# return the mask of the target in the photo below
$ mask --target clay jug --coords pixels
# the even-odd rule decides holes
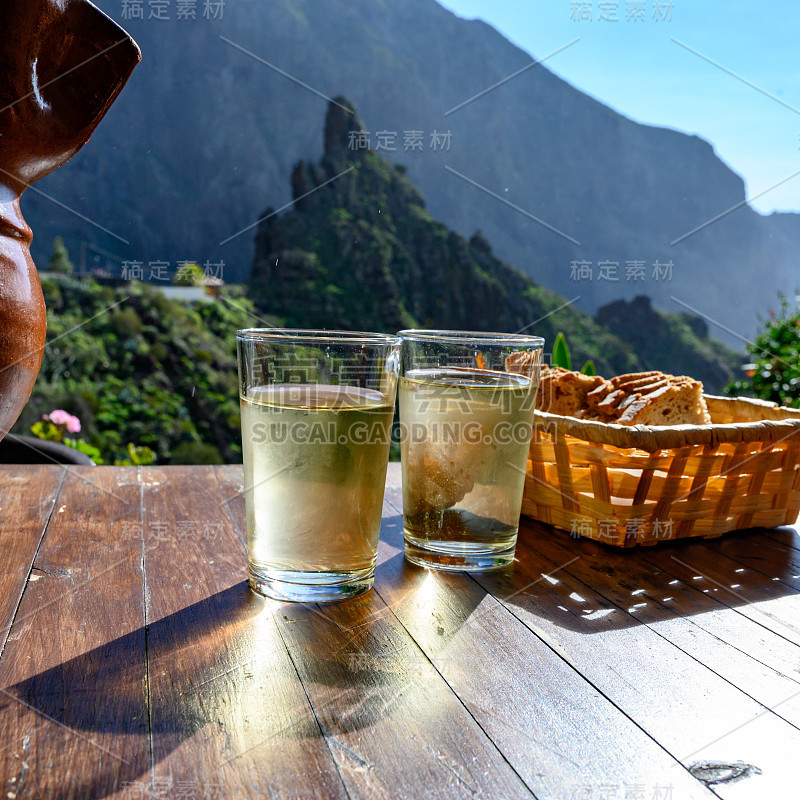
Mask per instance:
[[[41,365],[46,333],[45,307],[37,271],[30,255],[31,231],[20,213],[20,196],[31,184],[61,166],[85,144],[122,89],[141,56],[134,39],[87,0],[0,0],[0,233],[0,440],[8,432],[29,398]]]

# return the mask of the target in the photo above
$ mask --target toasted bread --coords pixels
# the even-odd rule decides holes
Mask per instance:
[[[686,376],[676,376],[654,371],[621,375],[607,380],[557,368],[544,371],[537,407],[557,414],[610,423],[630,425],[638,424],[647,425],[710,424],[710,418],[703,395],[702,383]]]
[[[586,408],[587,403],[586,398],[589,393],[604,383],[603,379],[598,376],[590,376],[557,367],[553,368],[543,367],[536,402],[536,407],[541,410],[560,415],[575,416]]]

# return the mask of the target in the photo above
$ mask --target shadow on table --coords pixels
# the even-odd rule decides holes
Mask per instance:
[[[97,757],[84,760],[82,769],[72,764],[70,796],[102,798],[121,790],[132,798],[149,796],[148,710],[145,698],[145,640],[172,639],[173,648],[191,646],[198,624],[216,618],[220,630],[237,625],[260,611],[251,602],[246,584],[238,584],[154,623],[147,632],[141,628],[4,689],[0,705],[4,712],[18,705],[15,700],[76,733],[86,741],[85,749]],[[170,740],[162,758],[210,720],[203,710],[204,684],[216,660],[210,651],[205,668],[195,660],[193,674],[180,677],[198,686],[196,694],[189,697],[181,708],[156,720],[152,730],[153,740]],[[128,745],[121,754],[98,734],[121,735],[140,738],[141,745]],[[41,736],[48,726],[40,719],[35,726]],[[35,774],[28,777],[28,783],[35,783]]]
[[[244,581],[137,630],[4,689],[0,705],[5,710],[16,705],[11,696],[103,748],[100,733],[141,737],[142,745],[128,748],[136,754],[127,764],[104,756],[86,763],[105,763],[105,770],[72,771],[87,782],[76,788],[76,796],[105,797],[127,786],[149,791],[147,731],[152,738],[152,755],[155,765],[208,725],[200,747],[203,754],[218,745],[221,779],[223,762],[230,761],[234,771],[241,756],[280,760],[282,742],[319,738],[321,725],[329,735],[370,727],[392,713],[391,702],[419,682],[420,652],[394,619],[390,608],[373,592],[340,603],[327,605],[282,604],[256,597]],[[402,521],[386,519],[378,575],[387,587],[402,585],[405,599],[414,594],[428,573],[405,563],[401,550],[396,552],[398,529],[402,548]],[[144,638],[148,654],[150,714],[144,706]],[[314,683],[318,702],[311,701],[297,679],[298,673],[306,687]]]
[[[315,711],[329,736],[384,724],[397,708],[402,717],[412,707],[418,715],[422,709],[445,730],[464,720],[452,717],[451,691],[437,672],[446,659],[449,644],[486,594],[464,574],[432,573],[405,560],[402,515],[382,518],[374,591],[348,602],[324,606],[324,616],[310,614],[301,607],[285,604],[278,614],[281,631],[305,686],[312,686],[320,705]]]
[[[484,588],[523,618],[526,613],[563,627],[589,634],[778,598],[789,600],[800,586],[800,550],[793,548],[791,531],[743,532],[708,541],[690,540],[622,552],[539,525],[524,525],[513,568],[477,575],[434,573],[411,565],[403,558],[402,519],[397,516],[383,519],[376,584],[378,590],[341,603],[324,606],[271,603],[253,595],[243,581],[139,629],[4,689],[1,708],[25,714],[24,704],[87,739],[86,748],[103,745],[102,734],[129,736],[142,744],[125,750],[130,764],[103,757],[84,761],[107,766],[70,772],[86,784],[74,788],[73,796],[106,797],[128,784],[149,787],[149,736],[156,765],[204,728],[199,746],[185,751],[189,759],[220,752],[212,768],[238,770],[253,762],[287,763],[287,744],[319,738],[321,727],[330,736],[379,724],[410,696],[435,714],[438,679],[430,666],[485,599]],[[148,653],[150,709],[145,708],[144,646]]]
[[[691,539],[623,550],[586,539],[575,539],[565,532],[528,519],[521,530],[513,569],[476,577],[483,587],[500,599],[559,626],[589,634],[730,608],[739,609],[758,603],[783,597],[787,603],[797,602],[796,610],[800,615],[800,599],[794,599],[800,589],[800,553],[789,543],[794,535],[792,529],[736,531],[714,539]]]

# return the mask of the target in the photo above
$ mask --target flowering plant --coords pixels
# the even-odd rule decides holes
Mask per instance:
[[[33,435],[41,439],[60,443],[84,453],[97,464],[102,464],[103,460],[99,449],[80,439],[74,438],[66,434],[75,434],[81,432],[81,423],[79,418],[62,409],[57,409],[43,416],[41,421],[35,423],[31,428]]]
[[[104,464],[101,452],[98,448],[81,439],[71,437],[66,434],[81,433],[81,422],[79,418],[62,409],[56,409],[42,416],[42,420],[34,424],[31,428],[31,432],[37,437],[44,440],[57,442],[86,454],[98,465]],[[114,460],[114,466],[145,466],[155,463],[156,456],[153,450],[146,446],[138,446],[132,443],[128,443],[125,458]]]
[[[79,433],[81,430],[81,423],[78,418],[61,409],[53,410],[49,415],[43,415],[43,420],[48,421],[59,428],[70,433]]]

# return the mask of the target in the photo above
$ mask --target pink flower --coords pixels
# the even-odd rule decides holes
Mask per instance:
[[[47,417],[54,425],[65,427],[68,433],[77,433],[81,431],[81,425],[80,420],[76,417],[63,410],[59,409],[51,412]]]

